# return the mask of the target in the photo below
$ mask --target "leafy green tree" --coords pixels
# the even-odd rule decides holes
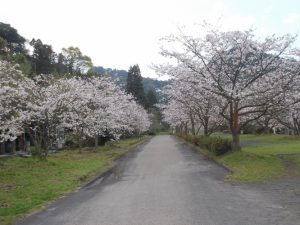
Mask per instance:
[[[141,75],[140,69],[138,65],[134,65],[129,68],[127,80],[126,89],[127,93],[131,93],[136,99],[139,104],[141,104],[145,109],[147,106],[147,101],[146,96],[144,90],[143,83],[143,79]]]
[[[16,53],[24,53],[26,52],[25,47],[25,38],[18,34],[18,31],[14,28],[9,25],[11,24],[7,24],[0,22],[0,36],[2,39],[2,41],[5,40],[7,49],[11,54]]]
[[[57,56],[56,64],[55,65],[55,69],[56,73],[61,74],[59,75],[66,74],[68,72],[67,61],[65,57],[62,53],[59,53]]]
[[[25,47],[25,38],[19,35],[16,29],[12,27],[8,24],[0,23],[0,59],[16,63],[19,65],[19,69],[26,75],[31,75],[32,73],[32,65],[31,60]]]
[[[34,38],[30,43],[30,44],[33,48],[32,60],[34,67],[34,69],[36,74],[48,74],[54,72],[56,54],[53,50],[51,45],[43,44],[43,42],[39,39],[35,40]]]
[[[129,93],[133,94],[134,92],[134,85],[133,81],[134,83],[133,78],[133,71],[132,67],[130,67],[128,72],[126,86],[126,92]]]
[[[88,56],[84,55],[78,47],[71,47],[67,48],[63,48],[62,50],[62,54],[65,58],[65,60],[67,68],[67,72],[72,75],[80,75],[85,74],[92,69],[93,69],[93,64],[91,58]]]
[[[23,73],[24,74],[30,77],[31,76],[35,73],[34,72],[32,67],[32,63],[30,57],[27,55],[22,53],[18,53],[12,56],[13,61],[17,63],[19,66],[19,68]]]
[[[1,37],[0,38],[0,59],[7,59],[9,53],[9,49],[8,49],[6,40]]]

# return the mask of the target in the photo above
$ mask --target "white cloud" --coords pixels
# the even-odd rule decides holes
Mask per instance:
[[[293,24],[297,22],[298,22],[299,18],[300,20],[300,15],[297,13],[290,13],[284,18],[283,22],[289,24]]]

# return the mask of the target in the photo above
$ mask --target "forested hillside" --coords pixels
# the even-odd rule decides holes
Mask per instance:
[[[111,77],[118,79],[118,81],[117,83],[121,85],[121,87],[125,88],[127,79],[128,73],[126,70],[122,70],[107,68],[105,68],[101,66],[96,66],[95,69],[96,73],[109,75]],[[155,90],[156,93],[159,100],[162,97],[159,91],[160,90],[165,86],[171,82],[169,81],[163,81],[155,79],[143,77],[143,85],[146,93],[147,92],[150,90]]]

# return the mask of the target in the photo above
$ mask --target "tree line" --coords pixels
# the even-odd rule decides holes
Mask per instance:
[[[78,47],[73,47],[63,48],[61,52],[57,53],[53,50],[52,46],[44,43],[39,39],[33,39],[28,41],[18,33],[16,29],[7,24],[0,22],[0,59],[5,60],[12,61],[18,64],[21,71],[26,75],[32,77],[41,74],[58,74],[63,75],[67,74],[72,75],[93,74],[94,72],[92,60],[89,56],[84,55]],[[25,47],[27,43],[30,47],[31,51]]]
[[[47,155],[49,148],[57,146],[60,131],[75,134],[79,139],[79,147],[81,147],[84,140],[90,138],[95,138],[95,146],[98,145],[99,138],[118,140],[121,136],[140,135],[149,129],[150,121],[148,113],[131,90],[127,93],[114,83],[109,77],[96,75],[92,70],[92,62],[90,58],[82,54],[78,47],[70,47],[57,54],[53,51],[51,46],[43,44],[39,39],[30,41],[30,45],[34,48],[31,55],[25,47],[25,39],[18,34],[17,30],[6,24],[0,23],[0,133],[0,145],[7,141],[13,142],[22,134],[26,132],[34,144],[36,154],[44,159]]]

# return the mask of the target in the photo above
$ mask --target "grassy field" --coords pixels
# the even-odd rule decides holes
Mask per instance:
[[[236,181],[251,182],[263,181],[285,176],[296,176],[300,175],[300,138],[291,136],[281,135],[241,135],[241,143],[243,147],[241,152],[229,153],[220,157],[210,156],[230,169],[233,173],[227,176],[228,180]],[[232,137],[228,134],[214,134],[214,135],[229,139]],[[206,151],[202,150],[206,154],[210,154]]]
[[[97,175],[111,167],[116,159],[130,150],[137,145],[149,139],[148,137],[123,140],[114,144],[100,147],[96,150],[83,151],[80,153],[76,150],[63,151],[49,156],[47,161],[42,161],[32,158],[27,158],[13,157],[4,159],[0,159],[0,224],[3,225],[13,224],[17,218],[41,208],[48,202],[66,194],[75,189]]]

